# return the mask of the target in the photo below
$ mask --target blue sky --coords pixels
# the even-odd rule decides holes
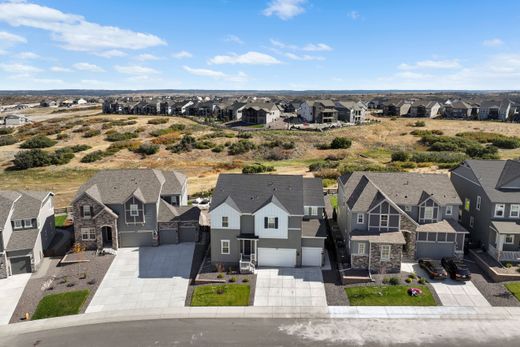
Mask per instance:
[[[73,1],[69,0],[47,1],[0,1],[0,90],[73,88],[98,89],[294,89],[520,89],[520,0],[489,1],[479,0],[401,0],[235,0],[115,1],[105,0]]]

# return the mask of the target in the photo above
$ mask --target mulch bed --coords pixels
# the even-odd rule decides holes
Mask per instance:
[[[46,295],[88,289],[90,293],[79,313],[84,313],[114,259],[114,255],[97,256],[94,251],[87,251],[82,254],[90,261],[88,262],[58,266],[59,258],[49,258],[50,264],[46,273],[42,274],[38,272],[32,275],[25,288],[11,319],[11,323],[20,322],[26,313],[33,314],[39,302]],[[86,278],[80,279],[84,273]]]

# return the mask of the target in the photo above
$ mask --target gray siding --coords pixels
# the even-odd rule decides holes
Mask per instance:
[[[453,256],[455,249],[455,243],[444,243],[422,242],[418,241],[416,244],[416,254],[417,258],[421,258],[440,259],[447,256]]]
[[[255,231],[255,223],[254,216],[250,215],[241,215],[240,218],[240,226],[241,230],[240,230],[242,234],[250,234],[254,235]]]
[[[211,229],[211,260],[213,264],[236,265],[240,258],[240,244],[237,238],[240,232],[239,230],[220,229]],[[221,240],[230,240],[230,254],[221,254]]]
[[[119,216],[118,221],[117,227],[119,232],[133,231],[136,232],[142,230],[157,230],[157,225],[156,214],[157,216],[156,204],[144,204],[144,223],[130,224],[125,221],[124,209],[124,205],[109,205],[107,206]]]
[[[303,238],[302,237],[301,242],[302,247],[324,247],[324,239],[316,238]]]

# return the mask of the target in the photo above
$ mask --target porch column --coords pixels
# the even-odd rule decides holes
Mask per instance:
[[[504,237],[505,236],[497,232],[497,257],[499,261],[500,261],[502,250],[503,252]]]
[[[117,224],[114,224],[112,227],[112,248],[115,250],[119,249],[118,248],[118,235]]]

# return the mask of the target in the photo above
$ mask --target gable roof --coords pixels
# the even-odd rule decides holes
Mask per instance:
[[[13,191],[0,191],[0,232],[4,228],[10,213],[14,206],[14,203],[21,197],[20,193]]]
[[[34,229],[14,230],[12,233],[6,248],[6,251],[15,251],[32,249],[35,244],[39,234],[39,230],[36,228],[32,228]]]
[[[176,172],[168,172],[152,169],[128,169],[126,170],[108,170],[100,171],[78,190],[75,199],[86,193],[98,202],[105,204],[120,204],[125,202],[129,197],[133,195],[137,197],[145,203],[156,203],[161,195],[179,194],[186,181],[186,176]]]
[[[20,191],[21,197],[15,202],[14,209],[15,207],[12,217],[13,220],[37,218],[39,214],[41,208],[44,201],[49,195],[54,195],[50,192],[40,191]]]

